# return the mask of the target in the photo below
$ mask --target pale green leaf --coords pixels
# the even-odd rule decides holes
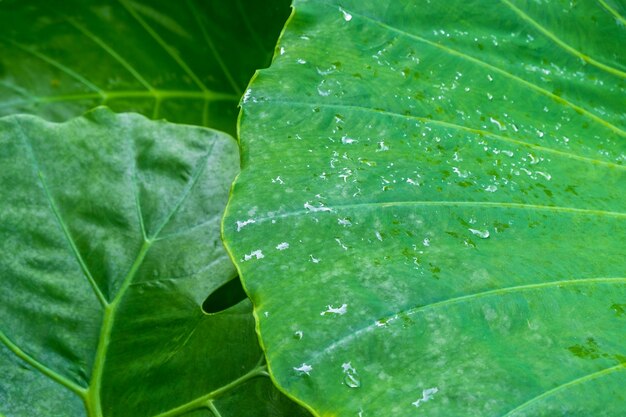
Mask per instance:
[[[268,377],[256,336],[249,300],[209,315],[201,309],[206,297],[230,280],[238,278],[220,240],[220,221],[230,185],[239,165],[237,145],[231,137],[209,129],[150,121],[138,114],[116,114],[102,108],[60,125],[31,116],[11,116],[0,119],[0,330],[0,412],[8,417],[59,416],[148,416],[171,417],[182,415],[222,417],[247,415],[257,417],[302,415],[302,411],[276,391]]]
[[[281,55],[253,81],[244,102],[240,128],[244,163],[224,223],[225,238],[255,306],[270,368],[282,388],[313,407],[319,416],[364,417],[393,416],[547,416],[622,416],[626,407],[626,196],[625,29],[623,3],[614,1],[538,2],[512,1],[299,1],[279,45]]]

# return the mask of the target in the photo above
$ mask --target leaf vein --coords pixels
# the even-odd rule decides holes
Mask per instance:
[[[4,332],[0,331],[0,341],[12,352],[19,358],[30,365],[49,378],[72,391],[84,399],[86,392],[86,388],[79,385],[40,362],[28,354],[7,337]]]
[[[622,170],[626,170],[626,165],[621,165],[576,154],[534,144],[507,136],[497,134],[487,130],[464,126],[453,123],[421,116],[406,115],[392,111],[373,109],[374,108],[355,105],[331,104],[323,104],[287,101],[278,101],[272,100],[272,104],[283,104],[291,106],[306,106],[324,108],[337,108],[360,111],[411,120],[416,120],[428,124],[432,124],[476,134],[491,137],[498,140],[558,155],[563,157],[605,166]]]
[[[11,43],[16,47],[29,54],[43,61],[60,70],[89,88],[97,92],[100,96],[104,97],[104,92],[96,85],[88,80],[83,76],[70,68],[62,64],[58,61],[32,48],[12,40],[8,39],[7,41]]]
[[[588,117],[598,123],[604,126],[621,136],[626,137],[626,131],[625,131],[592,112],[549,91],[502,68],[490,64],[480,59],[419,36],[390,25],[383,22],[344,8],[344,10],[354,16],[360,17],[364,21],[381,27],[407,37],[429,45],[442,50],[450,55],[453,55],[487,68],[499,73],[521,84],[534,91],[550,98],[556,102],[563,104]]]
[[[96,99],[102,99],[104,94],[104,101],[116,99],[141,98],[170,99],[179,99],[202,100],[206,102],[215,101],[238,101],[239,97],[234,95],[215,92],[209,90],[201,92],[197,91],[173,90],[155,90],[151,91],[143,90],[119,90],[117,91],[102,91],[102,93],[85,93],[49,96],[35,96],[24,99],[4,101],[0,104],[0,108],[7,108],[20,105],[29,104],[63,102],[67,102]]]
[[[626,284],[626,277],[613,277],[609,278],[585,278],[544,282],[538,283],[499,288],[461,296],[454,297],[407,309],[381,319],[378,321],[389,323],[398,319],[400,315],[409,316],[445,306],[477,300],[485,297],[494,296],[541,289],[545,288],[575,285],[610,284]],[[351,342],[360,336],[380,327],[378,323],[374,322],[358,329],[337,340],[330,344],[310,358],[311,362],[335,350],[341,346]]]
[[[89,283],[101,306],[105,307],[109,304],[105,297],[84,260],[70,232],[57,207],[46,183],[44,174],[40,167],[37,157],[32,145],[28,139],[20,123],[16,122],[19,134],[27,148],[34,163],[38,178],[48,202],[56,220],[62,231],[83,274]]]
[[[624,78],[626,78],[626,72],[624,72],[611,66],[598,61],[585,54],[573,47],[563,41],[552,32],[535,20],[530,16],[507,0],[500,0],[506,5],[523,20],[529,23],[564,50],[586,62],[608,73]]]
[[[503,415],[502,417],[509,417],[539,401],[545,398],[576,385],[584,383],[610,374],[618,371],[622,371],[626,370],[626,363],[622,363],[611,367],[607,368],[564,383],[541,394],[529,400],[512,410]]]
[[[617,11],[612,7],[604,0],[598,0],[599,3],[610,13],[615,17],[618,22],[622,22],[621,23],[622,26],[626,26],[626,18],[625,18]]]
[[[149,91],[154,91],[155,89],[134,67],[112,48],[99,37],[77,22],[73,19],[69,18],[66,20],[75,28],[82,33],[89,39],[90,39],[99,46],[115,60],[119,63]]]
[[[236,94],[241,96],[244,92],[237,83],[225,63],[222,57],[210,37],[206,26],[202,20],[201,16],[204,16],[198,12],[192,0],[187,0],[187,4],[193,15],[202,33],[204,39],[227,79]]]
[[[622,218],[626,219],[626,212],[620,212],[591,209],[585,209],[561,206],[548,206],[507,202],[464,201],[375,201],[340,205],[327,204],[326,207],[331,209],[325,213],[331,213],[340,209],[355,209],[381,207],[379,208],[422,206],[429,207],[478,207],[508,209],[537,210],[561,213],[602,216]],[[255,222],[258,223],[279,218],[284,218],[311,213],[306,209],[302,209],[273,215],[255,218]]]
[[[202,91],[209,90],[208,89],[186,63],[158,34],[137,12],[131,5],[129,1],[125,0],[118,0],[120,3],[131,15],[139,24],[165,51],[183,70],[194,82]]]

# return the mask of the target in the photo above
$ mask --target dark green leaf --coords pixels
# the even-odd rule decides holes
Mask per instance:
[[[258,313],[260,331],[272,372],[283,389],[312,406],[322,416],[516,416],[622,416],[626,407],[626,244],[626,112],[625,10],[622,1],[513,1],[300,1],[279,45],[281,55],[255,79],[245,97],[241,125],[244,169],[237,182],[224,224],[225,237]]]
[[[62,121],[78,115],[99,104],[105,104],[117,111],[136,111],[153,118],[166,118],[170,121],[208,126],[234,134],[238,101],[255,69],[268,65],[278,35],[289,12],[289,0],[244,0],[222,1],[217,0],[147,1],[69,0],[60,2],[7,0],[0,3],[0,115],[27,112]]]

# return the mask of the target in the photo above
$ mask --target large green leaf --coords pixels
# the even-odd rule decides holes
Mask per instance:
[[[289,0],[184,0],[180,1],[108,0],[21,1],[4,0],[0,5],[0,115],[27,112],[62,121],[78,115],[99,104],[105,104],[118,111],[136,111],[154,118],[166,118],[170,121],[208,126],[234,134],[238,100],[255,69],[268,65],[278,35],[289,12]]]
[[[237,275],[219,239],[220,221],[231,181],[239,167],[236,142],[227,135],[203,128],[151,121],[137,114],[115,115],[107,109],[99,109],[63,124],[50,123],[32,116],[8,116],[0,121],[0,294],[0,415],[15,416],[150,416],[171,417],[181,415],[222,417],[243,415],[260,417],[302,415],[300,410],[276,391],[267,376],[256,337],[250,303],[247,299],[212,315],[202,311],[204,299]]]
[[[236,184],[224,223],[225,238],[256,309],[261,334],[273,375],[286,391],[311,405],[320,416],[623,416],[626,405],[626,113],[624,4],[612,1],[538,2],[508,1],[297,1],[272,67],[259,73],[245,96],[240,127],[244,168]]]

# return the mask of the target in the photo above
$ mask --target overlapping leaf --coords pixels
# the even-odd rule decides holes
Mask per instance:
[[[62,121],[78,115],[99,104],[104,104],[117,111],[136,111],[153,118],[165,118],[173,122],[203,125],[234,134],[238,103],[244,88],[255,70],[268,64],[278,35],[289,12],[289,0],[235,0],[231,2],[186,0],[180,2],[164,1],[100,0],[51,2],[7,0],[0,3],[0,115],[27,112]]]
[[[235,141],[225,134],[203,128],[150,121],[137,114],[115,115],[107,109],[99,109],[63,124],[50,123],[32,116],[10,116],[0,120],[0,262],[0,414],[12,417],[53,416],[149,416],[172,417],[182,415],[222,417],[246,415],[262,417],[302,415],[302,411],[275,390],[265,371],[248,300],[211,315],[201,309],[206,296],[237,276],[220,240],[220,221],[231,180],[238,170],[239,160]]]
[[[626,313],[626,114],[624,110],[626,64],[623,51],[626,34],[623,4],[610,1],[547,2],[497,1],[416,2],[412,1],[299,1],[279,45],[280,53],[270,69],[262,71],[246,92],[240,128],[244,168],[236,184],[224,224],[225,237],[255,306],[270,367],[282,388],[311,405],[320,416],[621,416],[626,408]]]

